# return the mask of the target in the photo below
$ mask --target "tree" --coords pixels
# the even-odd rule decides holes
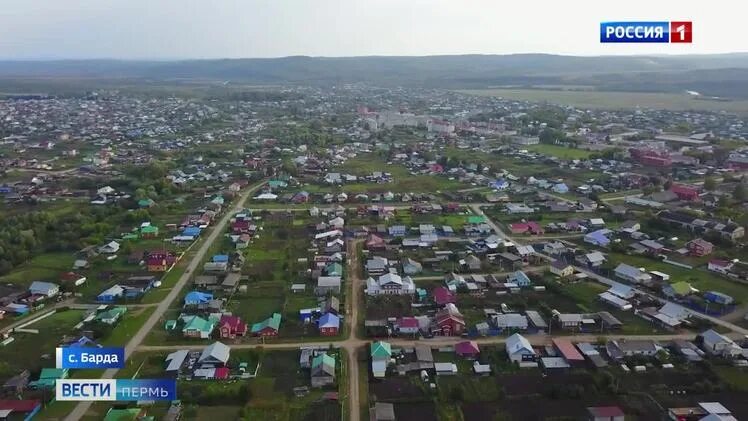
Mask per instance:
[[[747,200],[748,198],[748,191],[745,184],[741,182],[741,183],[737,184],[733,192],[733,197],[737,202],[741,203]]]
[[[710,176],[708,177],[706,177],[706,178],[703,185],[704,189],[708,191],[714,191],[717,187],[717,182],[715,178]]]

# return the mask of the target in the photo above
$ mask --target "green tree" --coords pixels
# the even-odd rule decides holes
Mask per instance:
[[[748,198],[748,191],[745,184],[741,182],[741,183],[737,184],[733,192],[733,197],[736,201],[741,203],[747,200]]]
[[[704,189],[708,191],[712,191],[716,190],[717,186],[717,181],[714,177],[710,176],[708,177],[706,177],[706,178],[703,185]]]

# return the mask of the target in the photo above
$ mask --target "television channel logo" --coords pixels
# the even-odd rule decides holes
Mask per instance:
[[[164,400],[169,401],[177,399],[176,386],[176,380],[172,379],[57,379],[56,384],[56,400],[61,401],[151,401]]]
[[[617,21],[613,22],[600,22],[600,43],[692,43],[693,37],[693,26],[692,21]]]

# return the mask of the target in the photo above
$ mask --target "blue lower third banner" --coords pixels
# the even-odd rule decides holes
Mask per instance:
[[[56,400],[61,401],[146,401],[165,400],[169,401],[177,399],[176,388],[176,380],[172,379],[58,379],[56,383]]]
[[[124,348],[108,348],[104,347],[100,348],[92,347],[61,347],[56,349],[56,367],[59,369],[98,369],[121,368],[125,368],[125,361]]]

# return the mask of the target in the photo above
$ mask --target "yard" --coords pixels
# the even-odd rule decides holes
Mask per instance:
[[[85,312],[78,310],[59,310],[54,314],[26,327],[27,329],[39,329],[39,334],[18,332],[12,336],[16,339],[7,345],[0,348],[0,380],[17,374],[17,367],[23,367],[34,373],[45,367],[54,367],[54,361],[55,349],[65,335],[73,336],[77,334],[73,329],[82,319]]]
[[[522,148],[549,156],[553,156],[561,159],[570,160],[581,160],[588,159],[592,152],[585,150],[555,145],[545,144],[539,144],[537,145],[523,146]]]

